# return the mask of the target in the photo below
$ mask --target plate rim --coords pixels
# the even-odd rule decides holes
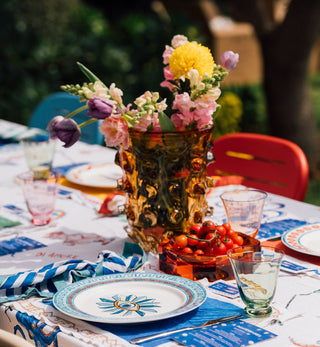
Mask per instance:
[[[111,163],[105,163],[85,164],[79,165],[74,167],[70,169],[66,172],[65,177],[69,182],[82,186],[86,187],[99,188],[116,188],[118,184],[113,185],[99,184],[100,183],[95,184],[89,183],[85,183],[78,180],[71,176],[73,175],[75,171],[81,170],[85,171],[89,167],[95,167],[97,168],[105,166],[116,166],[116,164],[109,162]]]
[[[315,230],[305,230],[302,234],[298,236],[297,241],[306,233],[313,232],[311,231],[315,232],[316,230],[320,230],[320,223],[308,223],[310,224],[305,224],[286,231],[281,237],[281,241],[282,241],[284,245],[293,250],[303,254],[310,255],[318,257],[320,257],[320,252],[318,253],[311,250],[303,246],[300,247],[302,248],[299,248],[289,243],[286,238],[293,232],[298,229],[303,229],[307,227],[311,227],[315,226],[318,228]]]
[[[204,303],[207,297],[207,291],[200,283],[178,276],[176,276],[162,273],[131,272],[125,273],[112,274],[94,277],[90,277],[80,281],[72,283],[58,291],[53,298],[53,302],[54,306],[57,310],[70,317],[90,322],[104,323],[114,325],[137,324],[157,321],[175,317],[189,312],[197,308]],[[152,282],[153,279],[162,279],[175,285],[175,288],[185,295],[186,290],[192,293],[192,301],[186,305],[173,311],[169,311],[158,316],[147,317],[143,317],[139,319],[118,319],[114,319],[99,317],[94,317],[88,314],[88,316],[84,313],[79,313],[70,306],[68,306],[65,299],[67,299],[75,292],[81,292],[81,289],[88,285],[94,284],[99,285],[110,279],[122,281],[135,280],[140,278],[142,280],[147,280]],[[59,302],[61,300],[65,300],[62,307]],[[178,287],[183,287],[185,291],[182,290]]]

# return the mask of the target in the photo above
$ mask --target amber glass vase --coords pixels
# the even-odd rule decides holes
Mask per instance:
[[[126,151],[121,147],[117,154],[116,162],[123,170],[123,177],[118,187],[125,191],[127,198],[125,210],[128,221],[128,234],[133,240],[141,245],[145,250],[157,253],[159,244],[165,239],[182,233],[186,233],[189,226],[195,223],[201,223],[204,217],[209,211],[205,196],[207,185],[207,163],[213,143],[212,128],[201,131],[169,132],[153,133],[130,130],[130,146]]]

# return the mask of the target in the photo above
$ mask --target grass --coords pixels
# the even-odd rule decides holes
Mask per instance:
[[[307,202],[315,205],[320,206],[320,181],[318,180],[310,180],[309,183],[309,185],[307,193],[305,200],[305,202]]]

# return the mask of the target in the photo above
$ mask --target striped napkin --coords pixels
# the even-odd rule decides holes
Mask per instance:
[[[85,260],[72,260],[56,262],[37,269],[21,272],[11,275],[0,275],[0,304],[5,302],[14,301],[27,298],[31,296],[37,296],[47,298],[52,298],[55,293],[60,289],[71,283],[78,281],[85,278],[118,273],[122,273],[134,271],[144,264],[146,256],[142,248],[138,244],[126,242],[124,247],[122,255],[107,250],[99,253],[96,264]]]

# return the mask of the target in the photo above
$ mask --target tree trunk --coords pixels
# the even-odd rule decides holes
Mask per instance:
[[[264,68],[264,80],[263,84],[265,93],[269,123],[272,135],[288,139],[298,144],[304,151],[311,167],[319,161],[319,139],[316,121],[312,108],[310,93],[310,85],[308,77],[309,56],[301,57],[298,59],[287,51],[291,50],[289,39],[280,43],[278,39],[262,40],[261,44]],[[275,52],[278,56],[277,59],[274,58]]]
[[[293,0],[289,1],[288,9],[285,17],[282,22],[276,22],[268,12],[267,4],[274,3],[273,0],[244,0],[240,2],[233,0],[234,17],[239,20],[245,20],[254,26],[261,48],[263,60],[263,71],[264,79],[263,84],[265,93],[269,123],[272,135],[288,139],[298,144],[304,151],[309,161],[310,171],[314,173],[320,163],[320,153],[319,138],[316,121],[312,109],[309,79],[309,63],[312,50],[320,32],[320,0],[303,1],[299,0]]]

